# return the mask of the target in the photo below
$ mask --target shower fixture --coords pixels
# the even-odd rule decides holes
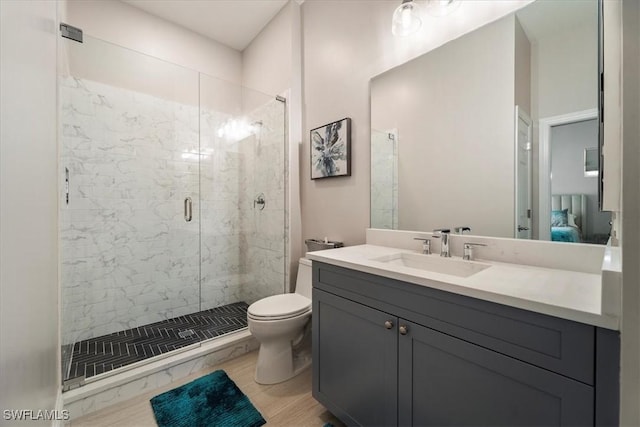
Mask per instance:
[[[253,204],[255,210],[258,205],[257,209],[262,210],[264,210],[266,203],[264,192],[259,194],[255,196]]]

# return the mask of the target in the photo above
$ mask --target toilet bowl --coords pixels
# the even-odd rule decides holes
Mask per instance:
[[[250,305],[247,311],[248,326],[251,333],[259,341],[260,346],[255,375],[255,381],[261,384],[274,384],[288,380],[302,371],[311,364],[310,346],[308,346],[311,314],[311,261],[302,257],[299,262],[298,274],[294,293],[271,296],[260,300]]]

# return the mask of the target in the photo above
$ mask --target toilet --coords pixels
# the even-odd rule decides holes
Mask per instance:
[[[250,305],[247,311],[248,326],[251,333],[259,341],[260,346],[254,381],[261,384],[273,384],[285,381],[295,376],[311,364],[311,355],[309,341],[309,333],[312,308],[311,303],[312,284],[311,261],[305,258],[300,259],[294,293],[275,295],[260,300]]]

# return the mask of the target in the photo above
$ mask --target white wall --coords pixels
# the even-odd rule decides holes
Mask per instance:
[[[127,49],[99,39],[86,36],[82,44],[62,37],[59,44],[59,76],[70,76],[138,93],[143,93],[152,97],[189,105],[197,107],[199,100],[199,76],[196,71]]]
[[[532,83],[533,109],[532,114],[534,119],[549,117],[596,108],[598,100],[597,95],[597,24],[594,13],[594,21],[583,25],[569,28],[562,32],[548,34],[532,43]]]
[[[341,240],[349,245],[363,243],[365,239],[365,229],[369,224],[370,182],[370,135],[369,80],[376,75],[430,50],[469,31],[501,17],[531,2],[528,1],[465,1],[452,15],[440,18],[425,17],[423,27],[418,34],[405,38],[395,38],[390,31],[391,17],[399,2],[364,0],[323,1],[309,0],[302,4],[303,24],[304,109],[303,114],[304,131],[301,158],[301,184],[303,237],[328,237],[333,240]],[[309,151],[309,130],[344,117],[352,117],[352,177],[310,180]]]
[[[515,21],[515,105],[519,106],[527,115],[531,116],[531,44],[524,31],[518,18],[516,16]]]
[[[60,4],[60,21],[81,28],[86,35],[106,41],[180,65],[240,85],[242,76],[242,60],[240,52],[158,17],[152,15],[120,1],[86,0],[62,0]]]
[[[623,0],[623,78],[623,166],[622,222],[623,286],[622,343],[621,402],[621,426],[640,426],[640,350],[640,265],[638,261],[640,256],[640,128],[638,119],[640,112],[640,85],[637,78],[640,73],[640,6],[637,0]]]
[[[0,203],[0,409],[54,409],[60,382],[58,311],[56,109],[56,42],[57,38],[56,5],[50,1],[20,1],[2,0],[0,4],[0,88],[1,96]],[[1,425],[31,424],[17,421],[7,422],[2,418]]]
[[[512,238],[514,226],[514,144],[515,46],[515,17],[507,16],[378,76],[371,81],[371,122],[374,129],[398,129],[398,227],[403,230],[425,230],[462,225],[470,226],[474,234]]]
[[[280,11],[247,47],[242,53],[242,82],[243,86],[271,95],[280,94],[291,87],[292,67],[292,22],[294,10],[297,6],[292,2],[288,2]]]

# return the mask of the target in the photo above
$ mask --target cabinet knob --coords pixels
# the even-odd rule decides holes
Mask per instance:
[[[406,325],[402,325],[399,327],[399,331],[401,335],[406,335],[408,332],[408,327]]]
[[[389,320],[385,321],[384,325],[386,329],[392,329],[393,327],[393,322]]]

